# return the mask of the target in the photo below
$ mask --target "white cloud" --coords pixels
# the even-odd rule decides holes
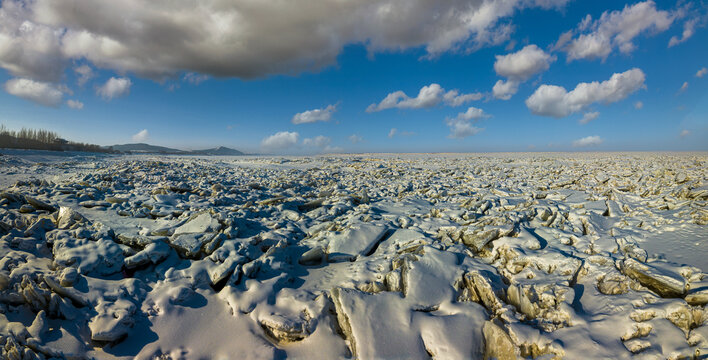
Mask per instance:
[[[66,102],[68,107],[74,109],[78,110],[83,109],[84,105],[81,101],[71,99]]]
[[[140,131],[132,136],[132,140],[135,142],[139,143],[146,142],[149,138],[149,133],[147,129],[144,129]]]
[[[15,76],[43,82],[60,82],[64,69],[69,64],[62,50],[61,39],[62,33],[52,26],[48,26],[33,20],[35,16],[32,8],[38,3],[15,0],[0,1],[0,66]]]
[[[528,80],[533,75],[549,69],[551,63],[556,60],[556,57],[546,53],[534,44],[526,46],[517,52],[505,55],[495,55],[496,60],[494,64],[494,69],[498,75],[511,80],[522,81]]]
[[[693,18],[684,22],[683,30],[681,38],[676,36],[672,36],[668,44],[668,47],[672,47],[686,41],[695,34],[695,28],[698,23],[699,18]]]
[[[74,71],[77,75],[77,85],[82,86],[92,78],[95,76],[93,70],[90,66],[83,64],[85,65],[78,66],[73,69]]]
[[[597,146],[603,143],[603,140],[598,136],[589,136],[579,139],[578,139],[572,142],[573,147],[584,147]]]
[[[353,144],[355,144],[359,143],[363,141],[363,138],[357,134],[353,134],[348,137],[349,141]]]
[[[455,89],[446,92],[439,84],[434,83],[422,87],[415,98],[411,98],[402,91],[396,91],[387,95],[380,103],[368,105],[366,112],[376,112],[393,108],[405,109],[407,108],[416,109],[433,107],[443,102],[447,105],[454,107],[459,106],[467,102],[480,99],[484,96],[480,93],[461,94]]]
[[[510,99],[518,90],[519,84],[527,80],[534,75],[549,69],[551,63],[555,61],[556,57],[546,53],[535,45],[531,44],[526,46],[517,52],[505,55],[496,55],[496,60],[494,64],[495,72],[500,76],[507,78],[506,81],[499,80],[494,86],[492,91],[495,98],[505,100]]]
[[[548,54],[535,45],[526,45],[524,48],[514,53],[503,55],[496,55],[496,60],[494,63],[494,71],[500,76],[507,78],[507,81],[501,80],[497,81],[492,90],[492,94],[496,99],[509,100],[519,89],[519,85],[530,78],[534,75],[547,70],[556,59],[556,57]]]
[[[679,90],[679,93],[685,92],[688,88],[689,87],[689,83],[687,81],[683,83]]]
[[[423,86],[420,90],[417,97],[413,98],[408,97],[403,91],[397,91],[389,94],[378,104],[372,104],[367,108],[366,112],[374,112],[392,108],[429,108],[438,105],[441,101],[445,90],[438,84],[433,83],[427,86]]]
[[[481,109],[473,107],[469,107],[467,111],[462,113],[458,113],[457,117],[454,119],[459,120],[469,121],[472,120],[476,120],[491,117],[487,114]]]
[[[292,119],[292,124],[297,124],[312,123],[320,121],[326,122],[331,120],[333,114],[337,109],[337,104],[332,104],[324,108],[305,111],[300,113],[295,114]]]
[[[560,37],[555,48],[564,50],[567,54],[568,61],[579,59],[587,59],[600,58],[604,60],[615,48],[626,54],[632,52],[635,48],[634,39],[642,33],[654,34],[667,30],[675,20],[676,16],[670,12],[656,9],[656,4],[652,1],[643,1],[630,6],[626,4],[622,11],[604,12],[598,20],[593,21],[589,15],[579,24],[576,32],[580,34],[574,39],[565,33]]]
[[[572,29],[561,34],[556,42],[551,49],[553,51],[557,51],[562,49],[572,40],[574,35],[574,31]],[[591,19],[590,15],[588,15],[585,20],[590,19]],[[579,27],[580,28],[580,24]]]
[[[697,73],[695,75],[696,77],[701,78],[707,74],[708,73],[708,69],[705,67],[704,67],[697,71]]]
[[[485,118],[491,117],[481,109],[473,107],[469,107],[467,111],[460,113],[454,118],[446,121],[450,129],[450,138],[463,138],[474,135],[483,130],[483,129],[472,125],[472,122]]]
[[[683,138],[688,136],[692,133],[688,130],[685,129],[680,132],[680,137]]]
[[[484,129],[474,126],[468,121],[454,119],[450,119],[447,123],[450,128],[450,133],[449,138],[454,138],[459,139],[475,135],[482,131]]]
[[[7,81],[4,86],[5,91],[8,93],[45,106],[56,107],[62,102],[63,92],[60,87],[44,82],[36,81],[24,78],[15,78]]]
[[[293,132],[282,131],[263,139],[261,143],[262,147],[268,150],[280,150],[291,147],[297,144],[299,137],[299,133]]]
[[[74,61],[87,61],[98,67],[122,73],[130,72],[157,79],[164,79],[186,71],[218,77],[254,78],[275,74],[290,74],[319,69],[334,63],[346,44],[365,44],[370,53],[423,48],[431,58],[448,51],[468,51],[507,40],[513,27],[506,19],[523,7],[557,8],[565,5],[566,0],[495,0],[479,1],[453,0],[449,1],[401,0],[343,1],[317,0],[302,2],[279,2],[240,0],[183,0],[124,1],[104,0],[4,0],[0,4],[0,66],[16,76],[45,81],[59,81],[66,65]]]
[[[192,72],[185,73],[182,80],[195,85],[198,85],[203,82],[209,79],[209,76],[204,74],[200,74]]]
[[[634,108],[638,110],[643,108],[644,105],[642,101],[636,101],[634,104]]]
[[[644,86],[645,75],[639,68],[634,68],[625,72],[613,74],[610,79],[602,82],[580,83],[570,93],[563,87],[552,85],[541,85],[525,102],[526,106],[536,115],[549,116],[560,118],[585,109],[588,105],[598,102],[607,104],[622,100]]]
[[[397,134],[398,130],[395,128],[391,128],[388,134],[388,137],[391,138],[392,138]]]
[[[580,124],[586,124],[596,119],[600,114],[599,112],[588,112],[584,114],[584,115],[579,121]]]
[[[478,92],[474,93],[466,94],[460,94],[458,90],[454,89],[447,92],[443,95],[443,102],[447,105],[453,107],[457,107],[471,101],[476,101],[481,99],[484,95]]]
[[[502,80],[498,80],[493,87],[492,91],[494,98],[505,100],[509,100],[518,90],[519,82],[511,80],[506,81]]]
[[[97,89],[97,94],[103,98],[107,100],[111,100],[111,99],[129,94],[132,83],[130,79],[126,78],[121,78],[111,77],[106,83]]]

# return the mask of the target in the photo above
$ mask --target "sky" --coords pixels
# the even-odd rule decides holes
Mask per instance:
[[[155,0],[0,0],[0,123],[14,130],[23,127],[49,129],[71,140],[106,145],[140,142],[186,149],[226,146],[258,154],[293,154],[389,152],[604,151],[708,151],[708,5],[702,1],[512,0],[295,0],[291,1]]]

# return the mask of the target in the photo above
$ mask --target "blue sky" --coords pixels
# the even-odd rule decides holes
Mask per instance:
[[[53,2],[37,1],[0,1],[0,84],[0,122],[11,128],[31,127],[55,130],[69,139],[105,145],[138,141],[187,149],[224,145],[253,153],[400,152],[708,150],[708,41],[706,4],[684,1],[637,2],[544,0],[435,2],[388,0],[348,3],[354,15],[337,20],[335,1],[317,0],[323,13],[308,9],[301,12],[270,6],[253,13],[279,18],[278,24],[237,19],[244,11],[237,0],[232,10],[203,9],[208,24],[223,20],[208,33],[201,32],[200,12],[188,21],[178,16],[180,11],[166,1],[132,1],[127,9],[103,0],[92,3],[98,13],[75,10],[83,1]],[[102,13],[120,14],[114,24],[101,22]],[[493,91],[500,79],[518,91]],[[193,36],[198,45],[179,47]],[[433,10],[443,15],[442,20],[429,15]],[[382,103],[390,93],[396,101]],[[422,87],[429,91],[418,98]],[[454,17],[462,11],[467,17]]]

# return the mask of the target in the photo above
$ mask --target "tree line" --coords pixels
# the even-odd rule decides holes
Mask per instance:
[[[23,128],[18,131],[8,129],[4,124],[0,124],[0,148],[23,149],[61,151],[70,151],[101,152],[106,153],[115,152],[111,149],[102,147],[98,145],[68,141],[62,138],[55,132],[42,129],[33,129]]]

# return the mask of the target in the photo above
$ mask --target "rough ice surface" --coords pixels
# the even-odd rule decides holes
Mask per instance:
[[[554,358],[583,359],[705,358],[708,354],[708,165],[707,154],[578,154],[354,155],[311,157],[217,157],[91,156],[57,157],[37,152],[0,157],[0,354],[7,359],[91,358],[104,359],[256,359],[289,358],[427,359]]]

